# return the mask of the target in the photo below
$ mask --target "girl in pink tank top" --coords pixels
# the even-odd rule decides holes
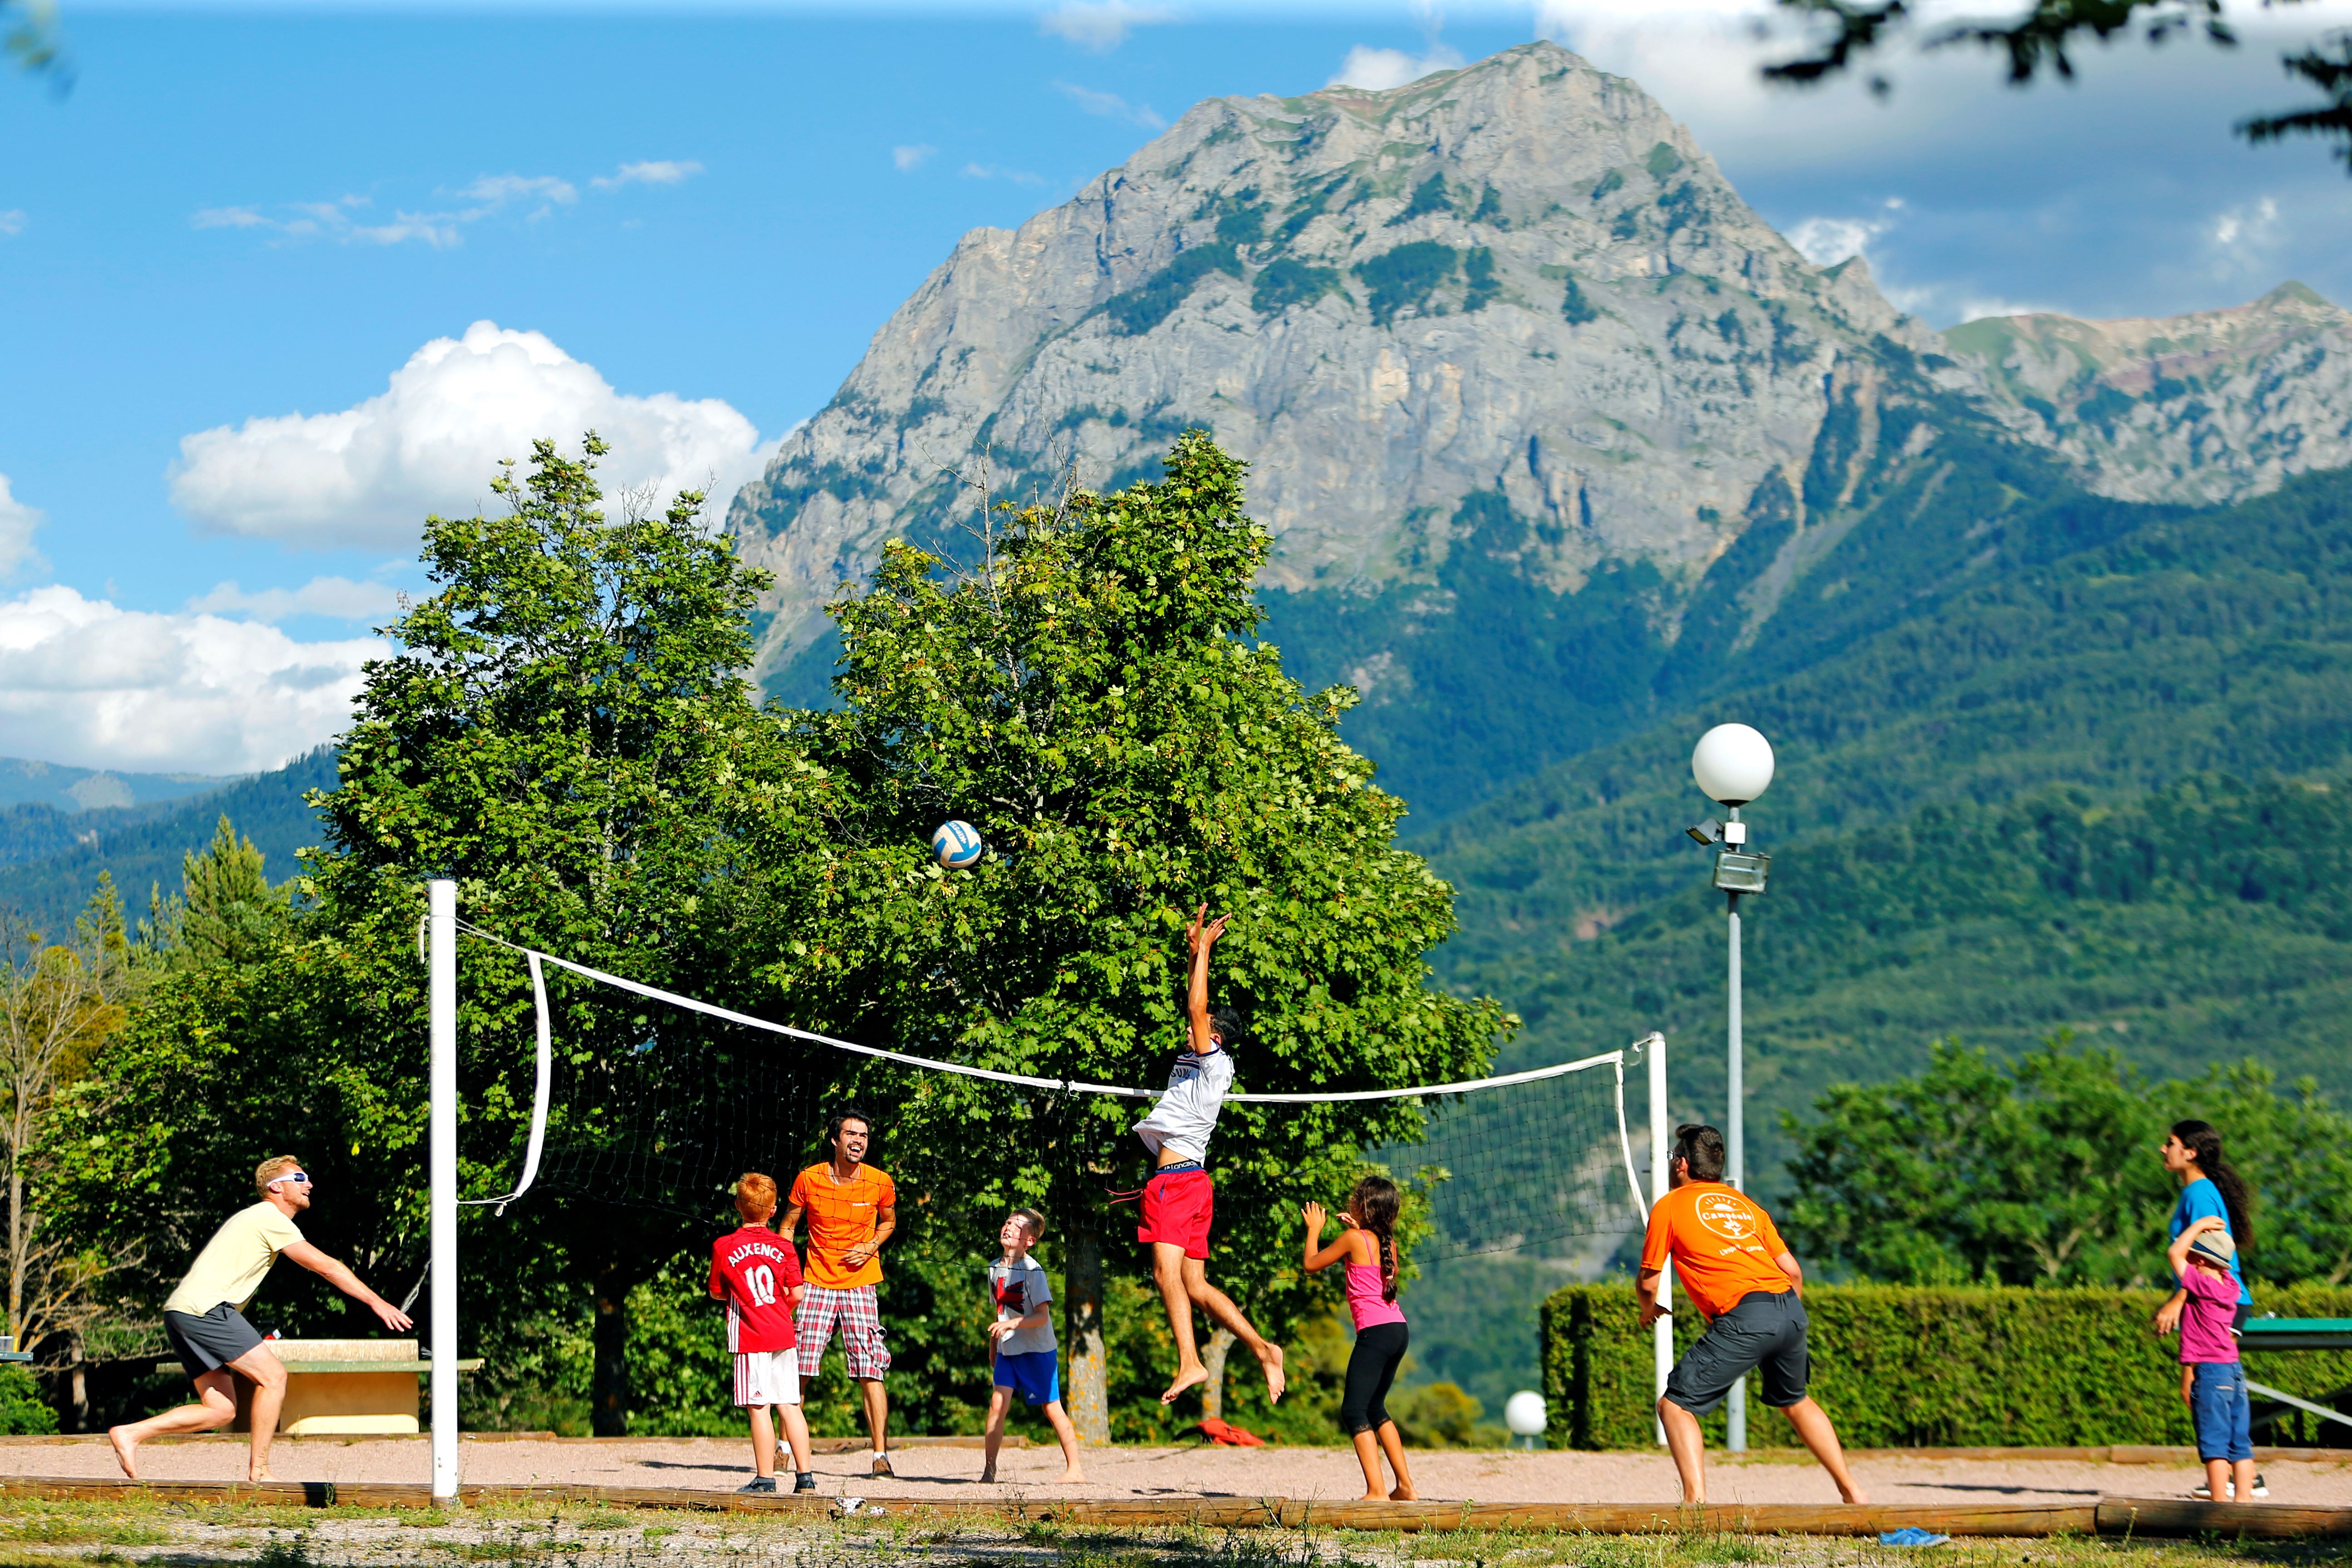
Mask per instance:
[[[1318,1247],[1326,1219],[1324,1208],[1310,1202],[1302,1211],[1306,1225],[1303,1267],[1311,1273],[1344,1260],[1346,1293],[1357,1332],[1345,1379],[1339,1423],[1350,1435],[1366,1479],[1365,1500],[1415,1499],[1398,1428],[1383,1405],[1409,1342],[1407,1321],[1397,1301],[1397,1258],[1393,1232],[1401,1204],[1398,1190],[1388,1179],[1375,1176],[1360,1181],[1340,1216],[1343,1233],[1328,1246]],[[1396,1479],[1394,1489],[1384,1489],[1381,1464],[1384,1453]]]

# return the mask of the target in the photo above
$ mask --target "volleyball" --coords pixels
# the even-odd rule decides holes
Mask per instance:
[[[967,868],[976,864],[982,857],[985,847],[979,834],[968,824],[960,820],[950,820],[940,826],[931,837],[930,846],[937,861],[944,868],[954,869]]]

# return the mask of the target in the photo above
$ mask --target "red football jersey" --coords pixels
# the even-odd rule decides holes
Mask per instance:
[[[794,1248],[766,1226],[747,1225],[714,1242],[709,1291],[726,1301],[728,1350],[734,1354],[796,1349],[793,1292],[803,1280]]]

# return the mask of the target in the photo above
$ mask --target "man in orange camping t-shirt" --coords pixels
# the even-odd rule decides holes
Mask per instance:
[[[837,1325],[841,1335],[847,1373],[859,1385],[872,1443],[872,1473],[892,1475],[886,1445],[887,1401],[883,1378],[891,1362],[878,1318],[876,1287],[883,1277],[877,1253],[895,1230],[895,1184],[888,1175],[863,1163],[871,1140],[871,1118],[854,1109],[832,1117],[827,1133],[833,1156],[801,1172],[791,1187],[780,1230],[788,1241],[804,1214],[809,1224],[804,1290],[795,1324],[803,1379],[812,1380]]]
[[[1726,1156],[1721,1132],[1710,1126],[1686,1123],[1678,1129],[1670,1163],[1672,1188],[1651,1210],[1637,1284],[1642,1328],[1648,1329],[1668,1310],[1657,1300],[1664,1266],[1670,1255],[1685,1292],[1710,1327],[1674,1367],[1657,1407],[1688,1503],[1705,1502],[1704,1439],[1698,1419],[1718,1406],[1736,1383],[1760,1365],[1763,1403],[1781,1409],[1850,1504],[1867,1501],[1850,1474],[1830,1418],[1806,1393],[1809,1365],[1801,1268],[1761,1206],[1721,1180]]]

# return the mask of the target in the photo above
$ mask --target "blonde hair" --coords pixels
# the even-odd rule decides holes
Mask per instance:
[[[266,1195],[271,1182],[289,1172],[301,1169],[303,1163],[299,1157],[289,1155],[278,1155],[263,1160],[257,1168],[255,1177],[257,1189]]]
[[[764,1220],[775,1212],[778,1199],[778,1186],[772,1177],[754,1172],[743,1174],[735,1185],[734,1205],[740,1215],[750,1221]]]

